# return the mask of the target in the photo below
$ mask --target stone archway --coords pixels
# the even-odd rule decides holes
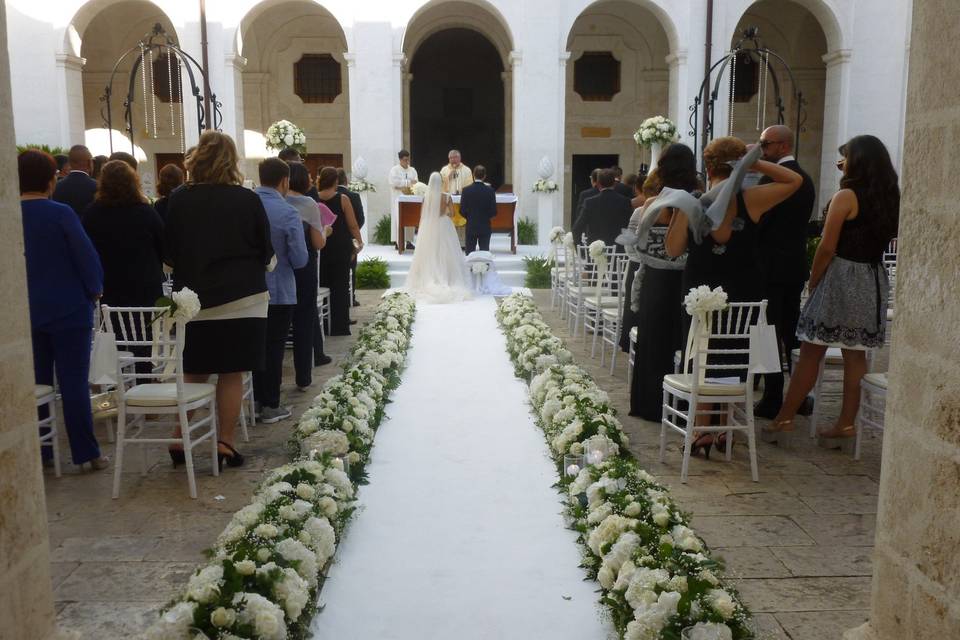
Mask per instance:
[[[566,96],[565,166],[571,168],[565,179],[569,187],[564,195],[564,219],[569,224],[577,192],[589,186],[588,176],[591,158],[605,161],[615,155],[625,174],[637,172],[643,164],[650,164],[649,151],[638,147],[632,136],[643,120],[654,115],[670,115],[670,69],[666,60],[671,50],[670,35],[658,16],[651,8],[629,0],[607,0],[590,5],[577,18],[567,35]],[[577,89],[578,62],[583,63],[590,55],[604,61],[617,73],[615,92],[599,95],[582,95]]]
[[[271,123],[281,119],[289,120],[303,129],[307,137],[307,154],[340,159],[340,165],[350,167],[350,125],[348,61],[346,37],[340,23],[327,9],[310,0],[281,0],[261,3],[244,17],[237,32],[237,52],[247,63],[242,68],[242,121],[237,128],[243,130],[247,175],[255,175],[256,161],[277,153],[266,149],[264,135]]]
[[[412,18],[404,34],[403,49],[405,56],[403,142],[411,151],[422,178],[446,164],[447,152],[452,148],[461,149],[466,165],[485,164],[489,180],[495,186],[512,183],[512,80],[511,65],[512,37],[502,16],[486,3],[451,0],[428,4]]]

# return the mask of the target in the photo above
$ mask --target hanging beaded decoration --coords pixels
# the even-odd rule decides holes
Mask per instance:
[[[152,117],[152,139],[158,139],[157,122],[157,113],[156,104],[157,100],[156,95],[156,82],[154,64],[153,48],[151,45],[147,50],[149,60],[150,76],[150,82],[151,88],[150,97]]]
[[[149,114],[147,108],[148,101],[147,94],[146,54],[145,47],[141,41],[140,46],[140,60],[142,84],[143,96],[144,128],[145,134],[149,134]]]
[[[730,70],[729,104],[728,125],[728,136],[734,136],[734,116],[735,92],[737,54],[734,54],[731,61]]]
[[[177,71],[177,80],[176,85],[177,103],[180,107],[180,149],[181,153],[186,153],[185,140],[185,116],[183,104],[183,97],[182,84],[183,80],[182,65],[182,61],[179,54],[176,55]]]
[[[170,52],[167,52],[166,56],[166,63],[168,76],[167,85],[167,96],[170,108],[170,122],[171,128],[170,133],[171,137],[176,136],[175,110],[173,81],[171,56]]]

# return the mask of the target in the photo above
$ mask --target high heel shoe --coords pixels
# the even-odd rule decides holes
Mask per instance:
[[[691,447],[691,456],[698,456],[700,449],[704,449],[705,459],[709,460],[710,450],[714,443],[714,438],[712,434],[703,434],[695,439]]]
[[[782,434],[787,434],[787,438],[794,430],[794,419],[774,421],[766,425],[761,428],[761,440],[768,443],[777,442]]]
[[[218,453],[218,461],[222,469],[222,467],[225,461],[228,467],[239,467],[243,465],[245,460],[243,455],[242,455],[232,446],[220,440],[217,443],[230,450],[231,454]]]
[[[168,449],[168,453],[175,468],[181,464],[185,464],[185,455],[183,449]]]
[[[817,432],[818,446],[827,449],[847,449],[852,447],[856,433],[856,427],[853,425],[836,426],[828,430]]]
[[[719,452],[726,453],[727,441],[727,432],[721,432],[715,437],[714,441],[714,445]]]

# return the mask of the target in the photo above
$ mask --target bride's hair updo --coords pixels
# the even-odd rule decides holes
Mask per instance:
[[[737,137],[728,136],[715,139],[708,144],[703,153],[704,163],[709,176],[713,178],[725,179],[731,175],[733,169],[729,163],[738,160],[744,156],[747,151],[745,143]]]

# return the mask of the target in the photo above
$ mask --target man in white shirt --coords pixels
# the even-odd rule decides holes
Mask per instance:
[[[391,186],[391,240],[395,245],[399,241],[408,242],[407,228],[404,229],[404,237],[399,239],[397,226],[399,217],[399,196],[418,182],[418,175],[416,169],[410,165],[410,152],[403,148],[398,154],[399,163],[391,168],[388,179]]]

